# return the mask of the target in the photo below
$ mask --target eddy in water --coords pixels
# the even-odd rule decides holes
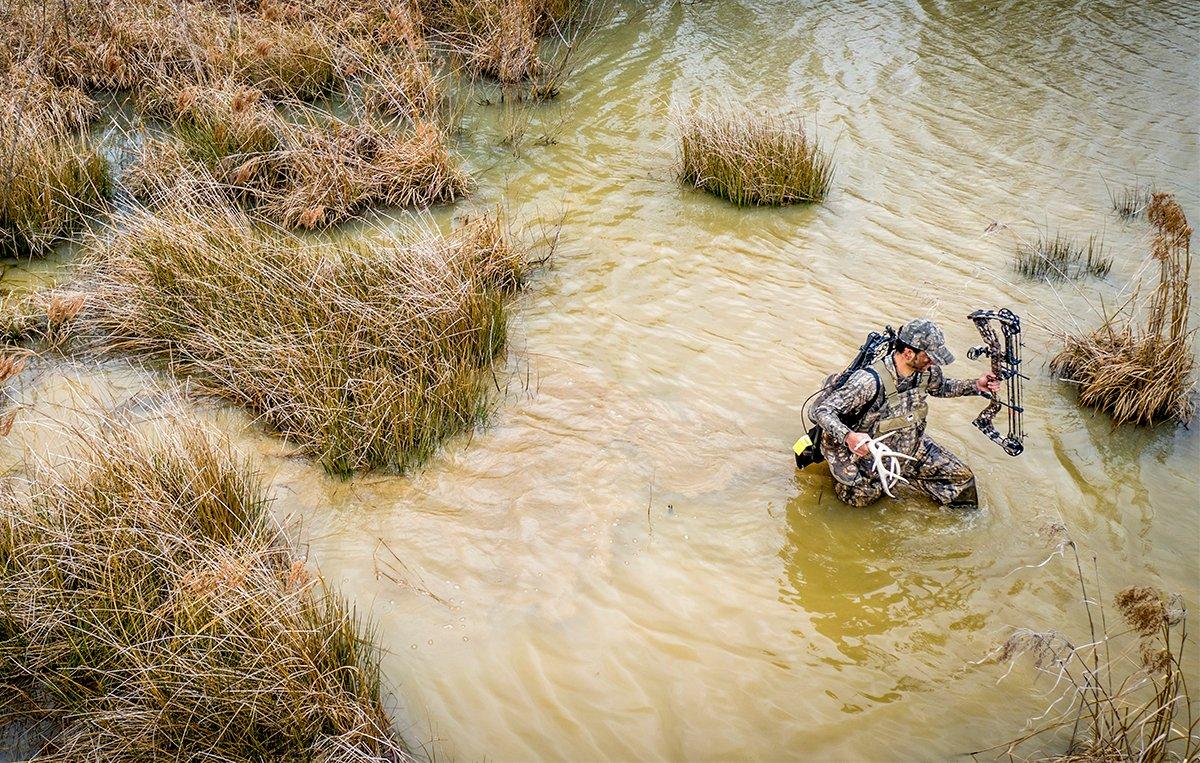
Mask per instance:
[[[914,319],[893,335],[872,334],[851,366],[840,375],[831,376],[818,395],[810,416],[816,426],[797,445],[797,463],[801,466],[823,459],[828,460],[837,496],[847,504],[861,507],[875,502],[900,480],[941,504],[955,508],[976,508],[978,501],[973,471],[957,456],[926,435],[927,395],[936,397],[983,396],[993,401],[973,423],[1013,456],[1021,453],[1019,407],[1019,318],[1004,309],[998,312],[980,311],[971,315],[988,345],[970,350],[969,357],[990,356],[993,369],[973,380],[947,379],[942,368],[954,361],[940,328],[930,319]],[[1010,436],[1001,438],[991,421],[1003,404],[1010,410]],[[1009,403],[1001,403],[998,394],[1002,380],[1009,383]],[[999,321],[1005,339],[1003,348],[990,323]]]

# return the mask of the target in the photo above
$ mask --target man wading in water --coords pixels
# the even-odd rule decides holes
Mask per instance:
[[[941,367],[955,361],[938,326],[928,319],[916,319],[901,327],[893,351],[872,366],[858,370],[812,409],[811,419],[822,428],[821,447],[835,481],[835,493],[845,503],[859,507],[868,505],[882,497],[885,488],[873,467],[867,446],[869,440],[887,435],[886,447],[915,459],[903,461],[902,476],[916,489],[953,508],[975,508],[978,500],[973,473],[965,463],[926,435],[927,394],[937,397],[995,394],[1000,387],[996,374],[989,372],[972,381],[945,378]],[[843,421],[856,421],[853,431]]]

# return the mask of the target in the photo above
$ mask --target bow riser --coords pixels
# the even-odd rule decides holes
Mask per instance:
[[[1020,379],[1027,378],[1019,371],[1021,360],[1020,321],[1018,316],[1009,309],[996,311],[978,310],[967,316],[975,325],[986,345],[968,350],[968,356],[971,360],[985,355],[989,359],[992,373],[1006,386],[1007,400],[1001,400],[998,395],[985,395],[989,401],[988,406],[973,420],[973,425],[995,442],[1010,456],[1016,456],[1023,452],[1023,435]],[[996,430],[993,420],[1002,407],[1007,409],[1009,418],[1007,435],[1002,435]],[[1003,345],[993,326],[993,321],[999,325],[1004,338]]]

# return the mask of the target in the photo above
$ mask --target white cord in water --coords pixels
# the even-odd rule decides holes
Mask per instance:
[[[895,497],[891,490],[898,482],[909,482],[901,474],[900,459],[916,460],[914,457],[891,450],[882,442],[895,432],[891,432],[876,439],[868,439],[866,444],[873,459],[873,466],[880,479],[884,492],[890,497]]]

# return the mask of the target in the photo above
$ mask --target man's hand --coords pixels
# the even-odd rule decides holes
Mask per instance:
[[[986,397],[989,393],[993,395],[999,391],[1000,384],[998,378],[994,373],[989,371],[977,379],[975,383],[975,390]]]
[[[869,453],[867,443],[871,440],[868,434],[856,432],[849,432],[845,439],[845,443],[854,455],[861,457],[866,457]]]

